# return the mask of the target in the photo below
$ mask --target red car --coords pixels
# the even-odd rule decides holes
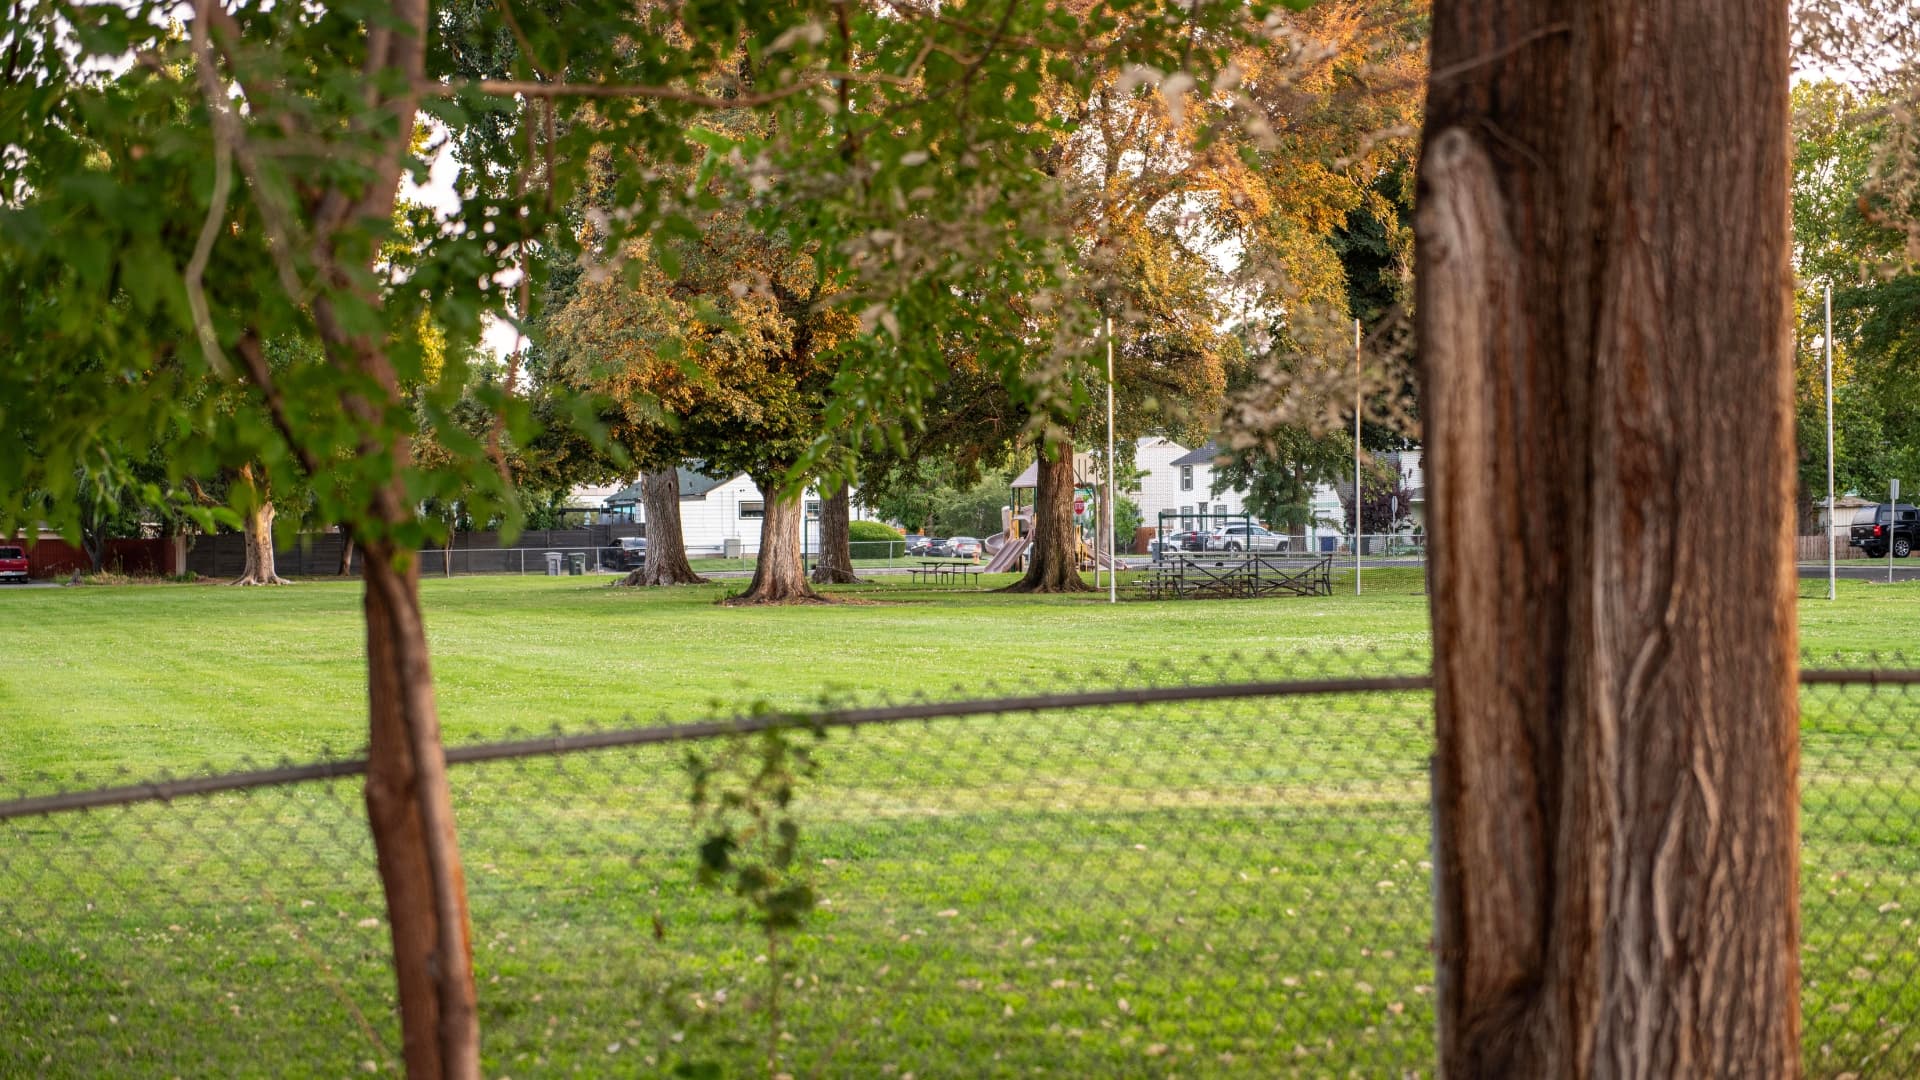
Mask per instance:
[[[15,582],[26,583],[29,579],[29,561],[24,550],[17,546],[0,546],[0,582]]]

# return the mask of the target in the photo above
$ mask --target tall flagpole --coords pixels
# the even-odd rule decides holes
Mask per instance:
[[[1115,431],[1114,408],[1114,350],[1112,320],[1110,315],[1106,318],[1107,388],[1107,484],[1105,541],[1108,549],[1108,562],[1107,573],[1111,603],[1117,603],[1117,586],[1115,548]]]
[[[1359,318],[1354,319],[1355,375],[1354,442],[1354,469],[1355,489],[1353,499],[1355,520],[1354,551],[1356,596],[1361,595],[1361,574],[1362,566],[1361,551],[1363,543],[1362,524],[1361,445],[1361,324]]]
[[[1826,527],[1829,537],[1829,601],[1837,599],[1837,543],[1835,537],[1835,478],[1834,443],[1833,362],[1831,304],[1831,282],[1826,285],[1824,298],[1825,326],[1823,341],[1825,356],[1825,376],[1828,510]]]

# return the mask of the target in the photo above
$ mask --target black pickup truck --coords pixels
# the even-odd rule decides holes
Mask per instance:
[[[1879,558],[1886,556],[1890,548],[1894,557],[1907,557],[1920,537],[1920,512],[1913,504],[1901,503],[1860,507],[1852,524],[1848,542],[1849,546],[1861,548],[1868,557]]]

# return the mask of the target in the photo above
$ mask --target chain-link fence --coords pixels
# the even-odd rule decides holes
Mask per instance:
[[[1366,656],[1283,663],[1270,659],[1148,670],[1035,692],[988,687],[972,700],[834,701],[800,724],[770,712],[451,748],[471,907],[487,1076],[680,1075],[831,1077],[1431,1075],[1433,1015],[1427,777],[1431,723],[1424,662]],[[0,805],[0,1076],[342,1075],[399,1068],[384,916],[353,758],[82,791],[11,777],[18,798]],[[1802,697],[1806,1063],[1814,1076],[1910,1076],[1920,1072],[1920,927],[1920,690],[1847,673],[1811,676]]]

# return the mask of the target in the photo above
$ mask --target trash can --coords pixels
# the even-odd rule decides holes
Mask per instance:
[[[1319,538],[1320,542],[1320,551],[1324,554],[1331,554],[1337,551],[1339,539],[1337,536],[1325,535]]]
[[[563,553],[550,551],[544,553],[546,565],[546,572],[548,576],[561,576]]]
[[[734,559],[742,558],[742,541],[736,537],[724,539],[723,549],[725,558]]]
[[[569,576],[582,576],[585,571],[585,553],[575,552],[568,555]]]

